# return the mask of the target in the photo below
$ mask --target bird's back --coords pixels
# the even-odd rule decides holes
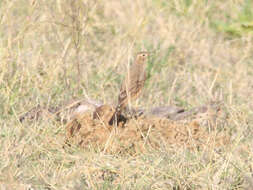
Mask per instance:
[[[145,63],[141,62],[138,62],[138,59],[130,68],[128,73],[125,78],[124,82],[122,84],[120,92],[118,99],[118,102],[119,106],[124,107],[128,102],[128,96],[132,100],[136,99],[141,91],[142,87],[143,88],[145,80],[146,80]]]

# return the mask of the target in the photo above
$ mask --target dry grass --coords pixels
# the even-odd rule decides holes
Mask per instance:
[[[204,189],[253,189],[252,169],[253,163],[252,145],[253,107],[253,63],[252,55],[253,49],[252,24],[251,1],[210,1],[191,0],[167,1],[163,0],[155,1],[121,1],[115,0],[102,2],[79,0],[46,1],[21,0],[17,1],[0,1],[0,117],[0,189]],[[109,154],[102,151],[84,150],[77,147],[63,147],[65,125],[46,118],[31,122],[19,123],[18,114],[24,112],[39,103],[43,105],[57,105],[71,98],[88,96],[94,99],[99,99],[109,104],[113,104],[117,98],[121,81],[128,64],[133,60],[134,54],[141,50],[156,51],[148,65],[149,79],[145,87],[144,95],[135,105],[148,107],[156,105],[172,104],[189,108],[200,105],[213,99],[217,93],[222,95],[228,117],[225,121],[219,122],[216,129],[230,134],[231,144],[222,149],[192,151],[182,147],[144,153],[137,156]]]

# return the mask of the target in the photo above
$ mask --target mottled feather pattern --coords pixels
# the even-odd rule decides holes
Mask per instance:
[[[137,56],[135,62],[131,66],[125,78],[125,80],[122,84],[120,92],[118,99],[118,111],[119,111],[125,108],[127,105],[129,101],[133,101],[138,98],[144,86],[144,85],[146,78],[146,63],[148,55],[148,53],[146,52],[140,52]]]

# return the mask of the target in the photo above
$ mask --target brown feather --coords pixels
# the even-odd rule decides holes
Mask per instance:
[[[146,63],[148,55],[148,53],[146,52],[139,52],[137,56],[135,61],[131,67],[130,67],[129,71],[126,76],[124,81],[122,84],[120,92],[118,99],[118,110],[122,110],[123,109],[127,106],[128,102],[132,102],[138,98],[144,86],[144,85],[146,78]]]

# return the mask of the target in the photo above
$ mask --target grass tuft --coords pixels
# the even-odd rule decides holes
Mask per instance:
[[[253,100],[253,63],[252,50],[253,12],[251,0],[229,1],[209,1],[191,0],[169,1],[160,0],[134,1],[120,1],[116,0],[99,2],[92,0],[32,1],[21,0],[17,1],[0,1],[0,138],[0,189],[204,189],[253,189],[252,170],[253,156],[252,152]],[[38,104],[45,105],[57,105],[75,97],[82,98],[86,95],[93,99],[101,100],[107,103],[115,103],[122,79],[128,64],[133,61],[135,53],[142,50],[155,51],[148,64],[148,81],[142,96],[135,106],[149,107],[170,104],[191,108],[213,100],[216,94],[220,93],[223,99],[227,116],[219,130],[229,131],[233,144],[221,150],[190,151],[183,148],[172,148],[168,150],[159,150],[137,156],[123,155],[109,155],[101,151],[84,150],[77,147],[63,147],[65,136],[65,126],[46,118],[35,121],[20,123],[17,115],[25,112]]]

